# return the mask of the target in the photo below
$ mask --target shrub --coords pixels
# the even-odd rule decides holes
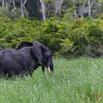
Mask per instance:
[[[42,22],[43,21],[28,20],[30,19],[25,18],[21,18],[16,21],[12,21],[7,17],[0,17],[0,46],[1,50],[3,48],[9,47],[16,48],[20,43],[21,42],[25,41],[32,42],[35,40],[37,40],[41,42],[45,45],[48,46],[54,55],[60,55],[68,57],[69,56],[80,56],[85,55],[94,56],[98,56],[98,52],[100,56],[103,54],[103,50],[102,46],[103,42],[103,23],[102,19],[98,19],[88,18],[86,19],[80,18],[76,20],[69,19],[65,17],[65,19],[55,17]]]

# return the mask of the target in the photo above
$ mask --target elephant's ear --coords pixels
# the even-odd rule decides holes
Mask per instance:
[[[24,47],[34,46],[33,45],[31,42],[22,42],[17,48],[16,50],[18,50]]]
[[[43,51],[43,45],[37,41],[34,41],[33,46],[33,53],[38,60],[40,64],[43,64],[43,53],[44,49]]]

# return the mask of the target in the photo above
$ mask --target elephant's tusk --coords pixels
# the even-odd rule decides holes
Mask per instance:
[[[51,71],[49,65],[48,68],[49,74]]]

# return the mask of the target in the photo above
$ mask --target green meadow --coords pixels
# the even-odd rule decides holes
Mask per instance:
[[[81,58],[68,60],[63,58],[56,58],[53,60],[54,64],[54,71],[53,75],[50,75],[46,69],[45,74],[45,76],[42,74],[41,67],[37,69],[34,73],[32,77],[28,76],[24,77],[14,77],[11,79],[6,79],[0,78],[0,103],[103,103],[103,59],[101,58],[97,59],[87,58]]]

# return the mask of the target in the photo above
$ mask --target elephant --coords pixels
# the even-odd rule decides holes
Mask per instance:
[[[16,50],[9,48],[4,49],[0,51],[0,75],[6,75],[10,77],[13,75],[16,75],[29,74],[31,77],[33,73],[39,66],[42,66],[42,70],[44,74],[45,68],[46,67],[47,67],[49,72],[51,72],[51,74],[54,70],[53,66],[52,57],[51,53],[48,47],[44,46],[44,45],[37,41],[35,41],[32,44],[32,46],[21,47],[23,48]]]
[[[33,43],[29,42],[23,42],[15,49],[18,50],[22,48],[25,47],[33,46]],[[43,73],[44,75],[44,70],[45,70],[43,65],[42,68]],[[39,65],[41,64],[39,64],[34,67],[35,68]],[[48,69],[49,71],[51,70],[49,69]]]

